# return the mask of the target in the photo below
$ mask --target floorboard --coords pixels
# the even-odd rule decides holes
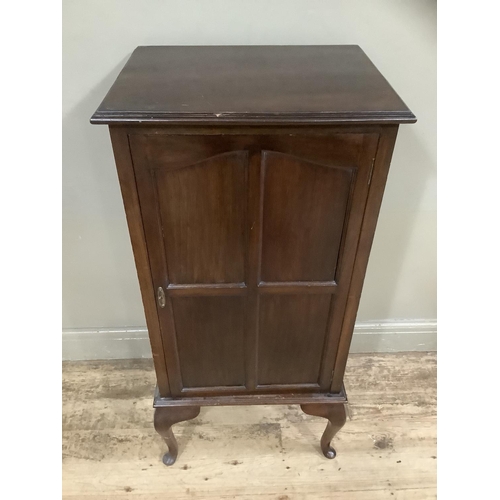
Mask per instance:
[[[71,362],[63,363],[63,498],[69,500],[86,499],[93,500],[236,499],[280,500],[311,499],[373,500],[384,499],[436,499],[436,353],[398,353],[394,354],[350,355],[345,381],[350,404],[351,418],[333,441],[338,454],[334,460],[326,460],[319,452],[319,439],[325,427],[324,419],[306,415],[296,406],[204,407],[196,419],[173,426],[181,449],[176,465],[166,468],[160,460],[166,448],[152,426],[152,397],[155,381],[151,360],[134,360]]]

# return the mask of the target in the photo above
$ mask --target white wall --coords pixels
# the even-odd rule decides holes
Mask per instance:
[[[82,328],[144,326],[145,321],[107,127],[89,125],[89,118],[102,99],[136,45],[299,44],[359,44],[419,119],[416,125],[401,126],[380,217],[358,316],[359,321],[436,319],[436,2],[428,0],[246,0],[181,0],[63,0],[63,328]]]

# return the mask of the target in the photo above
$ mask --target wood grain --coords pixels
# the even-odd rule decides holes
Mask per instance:
[[[283,392],[329,392],[346,299],[378,140],[388,127],[368,128],[362,133],[339,129],[327,136],[323,131],[310,130],[284,135],[274,128],[261,135],[202,135],[189,129],[170,135],[161,128],[127,128],[142,214],[154,290],[162,287],[166,294],[166,306],[158,309],[171,392],[174,397],[195,397],[194,390],[209,397],[206,388],[213,387],[213,394],[227,394],[230,386],[240,395],[243,386],[251,393],[268,393],[273,385],[277,395]],[[204,314],[216,304],[223,304],[205,325]],[[191,304],[187,313],[175,304]],[[206,300],[202,297],[227,297],[227,300]],[[194,299],[182,303],[181,297]]]
[[[338,454],[334,460],[325,460],[319,449],[319,438],[325,427],[325,419],[304,414],[298,406],[261,406],[203,407],[198,418],[174,426],[180,449],[177,462],[167,469],[160,461],[166,446],[153,427],[151,402],[155,384],[155,374],[150,360],[127,360],[112,362],[73,362],[63,364],[63,499],[68,500],[163,500],[166,496],[180,500],[193,498],[208,499],[281,500],[342,498],[348,500],[410,499],[427,500],[436,498],[436,355],[428,353],[350,355],[345,380],[349,392],[352,417],[335,437],[334,444]]]
[[[130,152],[127,132],[119,127],[110,127],[109,129],[124,206],[134,257],[146,319],[160,393],[164,396],[169,396],[171,392],[166,363],[164,346],[157,314],[154,283],[151,271],[140,204],[139,202],[133,165]]]
[[[260,323],[258,345],[259,350],[258,361],[258,381],[259,385],[274,384],[318,384],[318,378],[326,332],[331,299],[331,295],[266,295],[260,298]]]
[[[330,391],[337,392],[341,388],[356,317],[368,262],[382,200],[399,126],[386,127],[388,128],[381,135],[371,177],[370,187],[363,217],[363,224],[356,253],[349,256],[353,264],[351,282],[346,297],[345,311],[342,318],[342,327],[337,345],[335,365]]]
[[[177,334],[177,342],[181,367],[183,388],[229,386],[245,386],[244,357],[245,301],[244,297],[177,297],[172,299],[173,311]]]
[[[174,171],[158,170],[156,174],[158,185],[158,201],[162,230],[167,256],[169,280],[172,284],[191,283],[241,283],[245,281],[246,183],[246,174],[247,152],[232,152]]]
[[[162,124],[181,123],[309,123],[399,123],[416,121],[415,117],[362,50],[357,45],[331,45],[325,46],[145,46],[137,47],[105,98],[91,119],[91,123],[158,123]]]
[[[354,169],[344,168],[333,168],[308,162],[307,160],[274,152],[265,151],[262,155],[264,192],[263,237],[261,280],[266,282],[307,281],[334,281],[341,240],[354,173]]]

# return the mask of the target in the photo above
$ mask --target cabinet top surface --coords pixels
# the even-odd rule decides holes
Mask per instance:
[[[417,119],[358,45],[333,45],[329,46],[143,46],[137,47],[91,119],[91,123],[118,124],[168,124],[173,123],[208,124],[239,123],[245,124],[384,123],[413,123]]]

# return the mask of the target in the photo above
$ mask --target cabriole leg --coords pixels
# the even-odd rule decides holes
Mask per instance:
[[[343,426],[346,420],[346,414],[345,405],[342,403],[338,403],[334,404],[302,404],[301,408],[304,413],[314,416],[322,417],[328,419],[327,426],[321,438],[321,448],[323,453],[326,458],[333,459],[336,455],[336,451],[330,444],[332,439]]]
[[[178,445],[171,428],[176,423],[192,419],[198,416],[200,410],[200,406],[184,407],[160,407],[155,409],[154,418],[154,425],[155,429],[164,440],[168,447],[168,451],[163,457],[163,463],[168,466],[169,466],[175,463],[178,453]]]

